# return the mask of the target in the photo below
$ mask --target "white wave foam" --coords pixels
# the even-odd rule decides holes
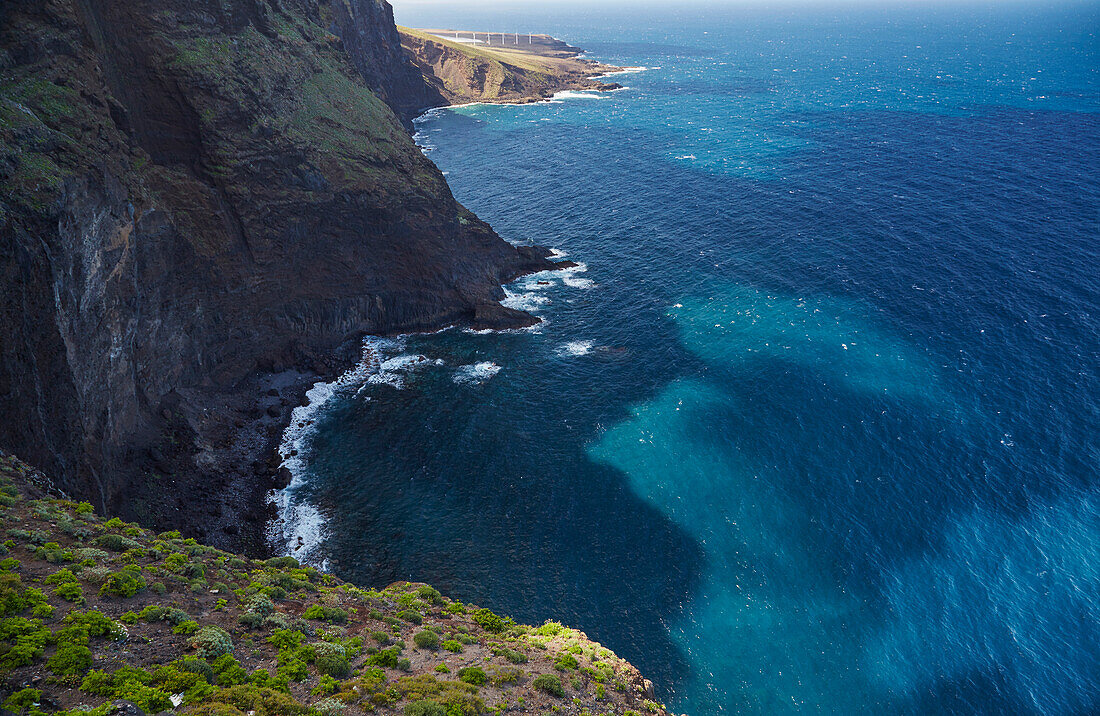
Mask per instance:
[[[483,383],[494,376],[501,370],[500,366],[492,362],[480,362],[475,364],[462,366],[457,369],[453,377],[453,381],[458,384],[474,385]]]
[[[562,356],[582,356],[591,352],[594,344],[593,340],[579,340],[569,342],[559,347],[556,351],[557,355]]]
[[[515,292],[505,288],[505,299],[501,301],[501,305],[510,308],[530,312],[534,312],[542,309],[546,304],[550,303],[550,299],[546,296],[540,295],[537,291]]]
[[[572,288],[583,289],[590,289],[597,285],[593,280],[576,276],[576,274],[587,272],[588,268],[586,263],[580,262],[575,266],[571,267],[562,270],[558,272],[561,276],[563,284]]]
[[[628,74],[634,74],[654,69],[660,69],[655,67],[653,68],[642,66],[638,66],[636,67],[624,67],[619,70],[595,76],[591,79],[600,79]]]
[[[270,492],[267,499],[275,505],[279,517],[267,527],[268,541],[275,550],[294,556],[302,562],[324,567],[327,562],[320,550],[326,538],[326,517],[318,507],[295,496],[305,485],[306,460],[316,428],[317,419],[328,403],[337,395],[358,393],[367,386],[385,384],[399,389],[404,387],[406,374],[423,367],[443,365],[443,361],[430,359],[422,355],[401,353],[407,343],[405,338],[384,338],[370,337],[364,340],[360,361],[351,369],[332,382],[317,382],[306,394],[306,404],[293,410],[290,423],[283,434],[278,453],[284,457],[281,465],[291,472],[291,481],[286,488]]]
[[[594,91],[583,91],[565,90],[556,93],[549,99],[552,101],[559,101],[569,99],[589,99],[598,100],[603,98],[600,94]]]
[[[388,385],[397,389],[404,389],[406,375],[411,371],[426,367],[444,365],[443,361],[439,359],[430,359],[425,356],[417,354],[401,354],[381,362],[377,371],[366,379],[367,383],[373,385]]]
[[[546,274],[549,272],[540,272],[537,274],[532,274],[518,280],[515,285],[521,288],[525,291],[540,291],[554,286],[555,282],[550,280]]]
[[[551,248],[548,258],[552,260],[556,260],[568,256],[567,252],[563,250],[555,248]]]
[[[278,452],[284,457],[281,465],[291,472],[291,481],[286,488],[269,492],[268,500],[275,505],[279,518],[267,526],[267,538],[275,550],[296,556],[300,561],[324,566],[325,561],[318,551],[325,538],[325,517],[316,506],[294,498],[294,494],[304,486],[305,458],[315,432],[315,422],[322,408],[338,393],[362,386],[380,367],[379,351],[396,343],[385,339],[368,338],[364,340],[360,361],[351,369],[330,383],[318,382],[306,393],[306,404],[293,409],[290,423],[284,431]]]

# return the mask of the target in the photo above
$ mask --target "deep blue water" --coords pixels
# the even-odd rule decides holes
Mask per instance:
[[[399,23],[554,33],[610,63],[651,68],[621,77],[626,91],[524,107],[472,107],[436,113],[419,125],[421,139],[461,200],[509,239],[557,247],[588,270],[523,279],[511,287],[509,304],[533,308],[546,322],[535,331],[477,334],[457,330],[377,344],[388,363],[368,381],[351,380],[317,411],[292,495],[300,530],[310,537],[313,504],[324,518],[323,541],[305,548],[344,575],[376,584],[410,578],[531,623],[553,618],[575,625],[642,668],[672,708],[689,713],[1086,713],[1100,711],[1100,59],[1099,5],[740,7],[714,4],[462,7],[397,1]]]

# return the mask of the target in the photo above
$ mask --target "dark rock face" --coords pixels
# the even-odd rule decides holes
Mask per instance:
[[[446,103],[439,91],[427,83],[420,71],[407,57],[402,47],[402,41],[394,22],[392,8],[388,3],[371,0],[352,0],[348,2],[334,2],[331,6],[332,18],[328,29],[340,38],[352,61],[374,91],[393,108],[399,116],[408,121],[426,109],[442,105]]]
[[[262,495],[275,471],[270,454],[290,411],[312,380],[339,372],[357,357],[360,335],[434,329],[456,322],[504,328],[528,325],[532,317],[500,307],[501,283],[527,272],[552,267],[542,251],[512,247],[454,200],[440,172],[417,150],[392,109],[420,103],[422,91],[398,63],[400,51],[388,4],[371,0],[5,0],[0,6],[0,295],[0,444],[60,477],[62,489],[127,518],[179,528],[236,550],[262,551]]]

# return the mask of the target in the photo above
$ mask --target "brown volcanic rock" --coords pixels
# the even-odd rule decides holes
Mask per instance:
[[[61,478],[63,488],[106,509],[156,525],[173,525],[229,547],[260,551],[259,527],[233,532],[255,513],[267,486],[234,466],[256,461],[261,476],[274,473],[266,459],[292,406],[316,375],[332,375],[356,358],[359,335],[431,329],[462,322],[506,328],[527,325],[531,317],[499,308],[500,282],[553,265],[540,252],[511,246],[455,201],[438,169],[419,152],[389,106],[367,88],[371,85],[399,108],[409,79],[393,78],[392,18],[371,0],[220,0],[6,0],[0,7],[0,405],[0,442]],[[282,389],[285,400],[262,395],[270,386]],[[372,40],[371,30],[390,39],[388,48]]]

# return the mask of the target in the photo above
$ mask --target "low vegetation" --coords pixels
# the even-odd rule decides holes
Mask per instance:
[[[646,698],[647,685],[634,668],[581,633],[551,621],[537,628],[520,625],[490,610],[449,600],[430,586],[400,582],[379,590],[358,588],[287,557],[253,561],[211,548],[173,532],[154,534],[132,523],[98,517],[90,505],[48,496],[27,466],[0,452],[0,699],[7,710],[22,715],[108,716],[121,699],[148,713],[170,711],[201,716],[336,716],[372,712],[410,716],[473,716],[503,712],[585,714],[663,713],[663,709]]]

